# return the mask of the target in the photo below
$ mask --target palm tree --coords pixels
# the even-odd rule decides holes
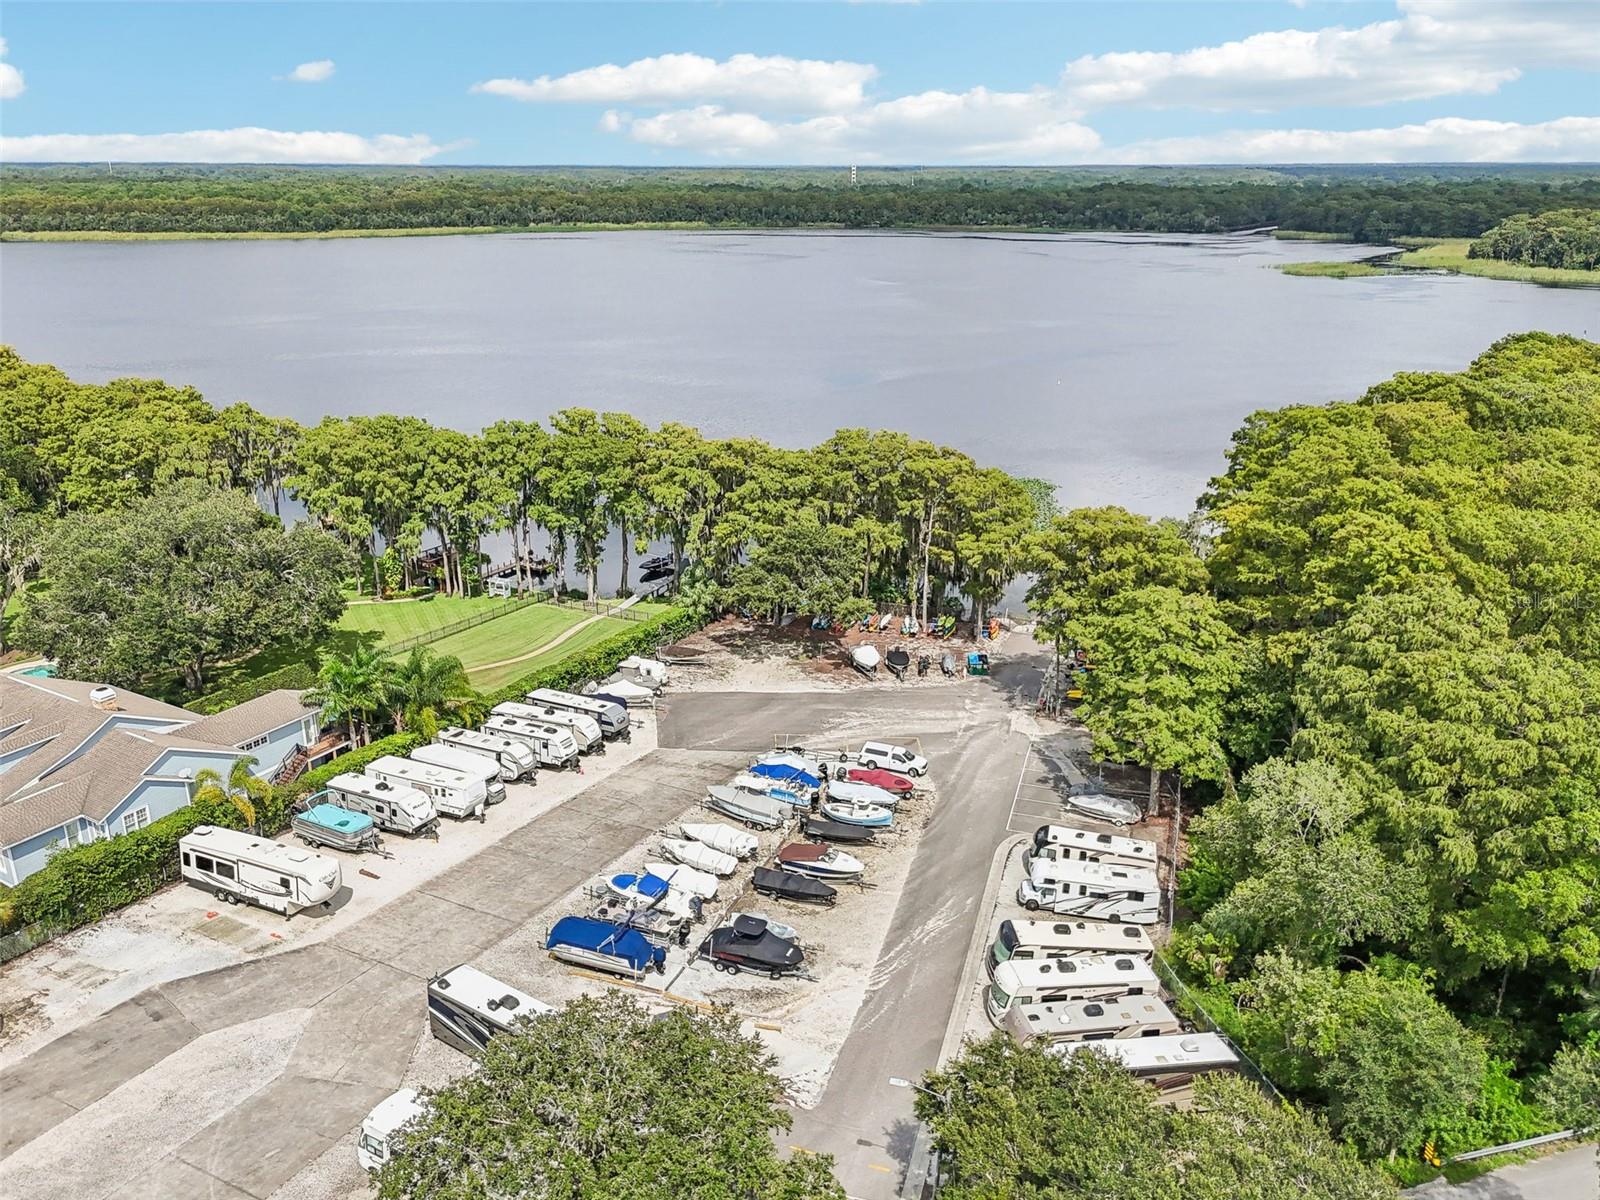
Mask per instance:
[[[431,716],[452,701],[471,699],[474,695],[460,660],[453,656],[439,655],[426,645],[411,649],[405,659],[391,666],[385,686],[385,695],[389,709],[394,714],[397,731]]]
[[[359,745],[368,740],[370,726],[376,714],[384,708],[386,694],[386,682],[390,667],[388,660],[377,651],[363,646],[357,646],[346,655],[333,654],[324,658],[319,671],[317,686],[308,691],[307,698],[311,703],[319,705],[330,719],[345,722],[352,744]]]
[[[253,829],[257,821],[258,806],[267,802],[271,796],[271,785],[252,772],[258,761],[252,757],[242,757],[233,763],[226,778],[210,767],[196,774],[192,803],[213,806],[231,805],[241,816],[247,828]]]

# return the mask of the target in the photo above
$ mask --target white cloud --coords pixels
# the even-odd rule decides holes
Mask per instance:
[[[0,137],[0,162],[76,162],[81,161],[355,164],[416,165],[454,146],[435,144],[427,134],[364,136],[346,132],[316,131],[290,132],[253,127],[207,130],[160,134],[57,134]]]
[[[1343,131],[1296,129],[1227,131],[1217,134],[1137,142],[1106,150],[1098,161],[1131,164],[1191,163],[1499,162],[1582,162],[1600,160],[1600,117],[1566,117],[1540,123],[1522,123],[1445,117],[1396,127]]]
[[[669,105],[708,101],[724,101],[788,111],[827,112],[854,108],[863,102],[865,86],[876,77],[877,69],[870,64],[737,54],[721,62],[698,54],[686,53],[643,58],[623,66],[607,63],[556,77],[542,76],[532,80],[501,78],[475,84],[471,90],[531,102],[571,102],[613,105]]]
[[[1531,67],[1600,67],[1600,4],[1535,0],[1399,0],[1400,17],[1363,26],[1264,32],[1234,42],[1177,52],[1120,52],[1083,56],[1068,63],[1060,81],[1068,100],[1087,109],[1127,106],[1265,110],[1308,105],[1375,105],[1450,95],[1492,93]]]
[[[22,94],[26,87],[22,72],[12,65],[3,61],[0,61],[0,100],[12,99]],[[6,57],[8,50],[7,41],[0,36],[0,60]]]
[[[1100,145],[1097,133],[1073,120],[1053,91],[995,92],[978,88],[962,93],[931,91],[799,121],[776,121],[753,113],[728,111],[711,104],[640,117],[610,110],[601,120],[601,129],[622,133],[638,143],[723,157],[788,163],[841,162],[1074,161],[1091,154]]]
[[[290,82],[305,83],[321,83],[332,77],[335,72],[335,63],[331,58],[306,62],[298,65],[284,78]]]

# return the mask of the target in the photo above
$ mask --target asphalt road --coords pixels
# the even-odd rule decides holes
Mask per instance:
[[[1600,1200],[1600,1159],[1593,1144],[1585,1144],[1524,1164],[1508,1167],[1459,1185],[1436,1182],[1412,1190],[1407,1195],[1421,1200]]]
[[[917,857],[896,908],[876,972],[821,1099],[814,1109],[796,1111],[790,1146],[833,1154],[838,1178],[851,1198],[887,1200],[898,1196],[916,1134],[911,1092],[887,1084],[890,1077],[916,1079],[935,1065],[957,1001],[978,911],[996,847],[1006,838],[1031,742],[1017,718],[1030,712],[1044,658],[1029,640],[1014,636],[1005,661],[988,680],[972,679],[957,685],[904,686],[859,692],[773,694],[691,693],[672,698],[661,715],[660,743],[746,751],[771,749],[775,735],[805,736],[821,748],[873,738],[920,745],[938,787],[939,802],[921,838]]]

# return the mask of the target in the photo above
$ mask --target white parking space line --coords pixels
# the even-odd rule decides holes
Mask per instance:
[[[1007,828],[1012,833],[1031,834],[1039,825],[1061,819],[1062,813],[1059,793],[1054,785],[1028,782],[1030,767],[1033,763],[1034,749],[1031,743],[1025,755],[1008,817]]]
[[[1016,806],[1020,799],[1023,786],[1033,754],[1033,744],[1031,740],[1024,756],[1008,817],[1007,827],[1014,832],[1027,832],[1015,829]]]

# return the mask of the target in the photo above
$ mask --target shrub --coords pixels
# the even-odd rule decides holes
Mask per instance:
[[[280,689],[304,690],[317,685],[316,667],[308,663],[295,663],[262,676],[211,692],[187,704],[188,708],[202,715],[212,715]]]

